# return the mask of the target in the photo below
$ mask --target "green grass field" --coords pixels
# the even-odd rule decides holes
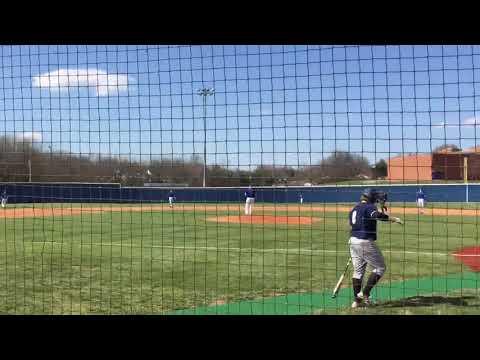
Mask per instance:
[[[169,314],[184,310],[201,309],[210,306],[240,303],[244,301],[262,302],[288,295],[326,294],[330,292],[348,259],[347,245],[348,231],[347,213],[341,212],[316,212],[288,210],[288,216],[319,216],[324,220],[308,225],[224,224],[206,221],[206,217],[226,215],[226,211],[150,211],[142,212],[121,211],[58,217],[7,219],[0,214],[0,314]],[[470,271],[449,254],[463,246],[478,245],[479,225],[476,217],[440,217],[407,215],[404,227],[394,224],[380,224],[379,244],[386,259],[387,271],[379,286],[379,291],[406,280],[453,275],[459,277]],[[308,305],[290,303],[308,314],[480,314],[480,304],[476,280],[452,291],[435,289],[419,294],[408,293],[405,298],[381,301],[376,307],[354,311],[348,309],[350,280],[348,276],[344,285],[346,289],[334,307],[322,308],[322,301]],[[89,207],[96,204],[35,204],[35,207]],[[478,208],[478,204],[456,204],[460,206]],[[33,207],[28,204],[17,207]],[[285,211],[275,215],[287,215]],[[446,204],[451,209],[455,204]]]

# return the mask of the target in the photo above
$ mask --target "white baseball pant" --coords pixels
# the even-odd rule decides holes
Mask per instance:
[[[360,239],[353,237],[351,237],[349,241],[351,258],[352,258],[353,270],[353,278],[362,279],[366,270],[367,264],[373,268],[373,272],[382,277],[386,270],[384,258],[380,250],[375,241]]]
[[[254,201],[255,203],[255,198],[246,197],[245,208],[245,215],[251,215],[252,213],[253,207]]]

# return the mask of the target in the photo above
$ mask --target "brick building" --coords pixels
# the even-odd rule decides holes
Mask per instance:
[[[464,180],[464,159],[467,158],[467,170],[468,180],[480,180],[480,147],[475,147],[460,151],[454,151],[447,149],[431,154],[417,154],[393,157],[388,160],[388,172],[387,179],[393,181],[420,181],[443,180]]]
[[[427,181],[432,180],[432,155],[426,154],[417,154],[415,155],[410,155],[393,157],[388,160],[388,170],[387,179],[393,181]]]

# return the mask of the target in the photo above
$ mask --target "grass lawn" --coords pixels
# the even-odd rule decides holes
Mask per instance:
[[[348,259],[347,245],[348,223],[344,212],[301,212],[302,216],[320,217],[324,220],[310,225],[224,224],[206,221],[206,217],[227,215],[220,211],[159,211],[127,212],[107,212],[58,217],[7,219],[0,217],[0,314],[162,314],[184,309],[256,299],[265,299],[284,294],[330,292]],[[379,244],[386,258],[387,272],[381,283],[384,288],[391,283],[417,278],[461,273],[469,270],[449,254],[463,246],[478,245],[479,226],[476,217],[440,217],[407,215],[404,227],[394,224],[380,224]],[[477,290],[469,288],[461,291],[430,294],[383,304],[358,313],[416,313],[427,314],[474,313],[479,310]],[[351,310],[343,306],[326,311],[313,305],[307,313],[350,314]],[[105,204],[35,204],[36,207],[109,206]],[[348,278],[344,285],[351,286]],[[296,215],[294,209],[287,214]]]

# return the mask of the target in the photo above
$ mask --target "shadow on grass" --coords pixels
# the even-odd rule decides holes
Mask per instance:
[[[473,296],[461,296],[457,297],[437,296],[416,296],[408,298],[391,301],[383,302],[379,305],[386,308],[407,307],[432,306],[442,304],[457,306],[478,306],[478,304],[474,304],[470,305],[466,300],[477,299],[477,297]]]

